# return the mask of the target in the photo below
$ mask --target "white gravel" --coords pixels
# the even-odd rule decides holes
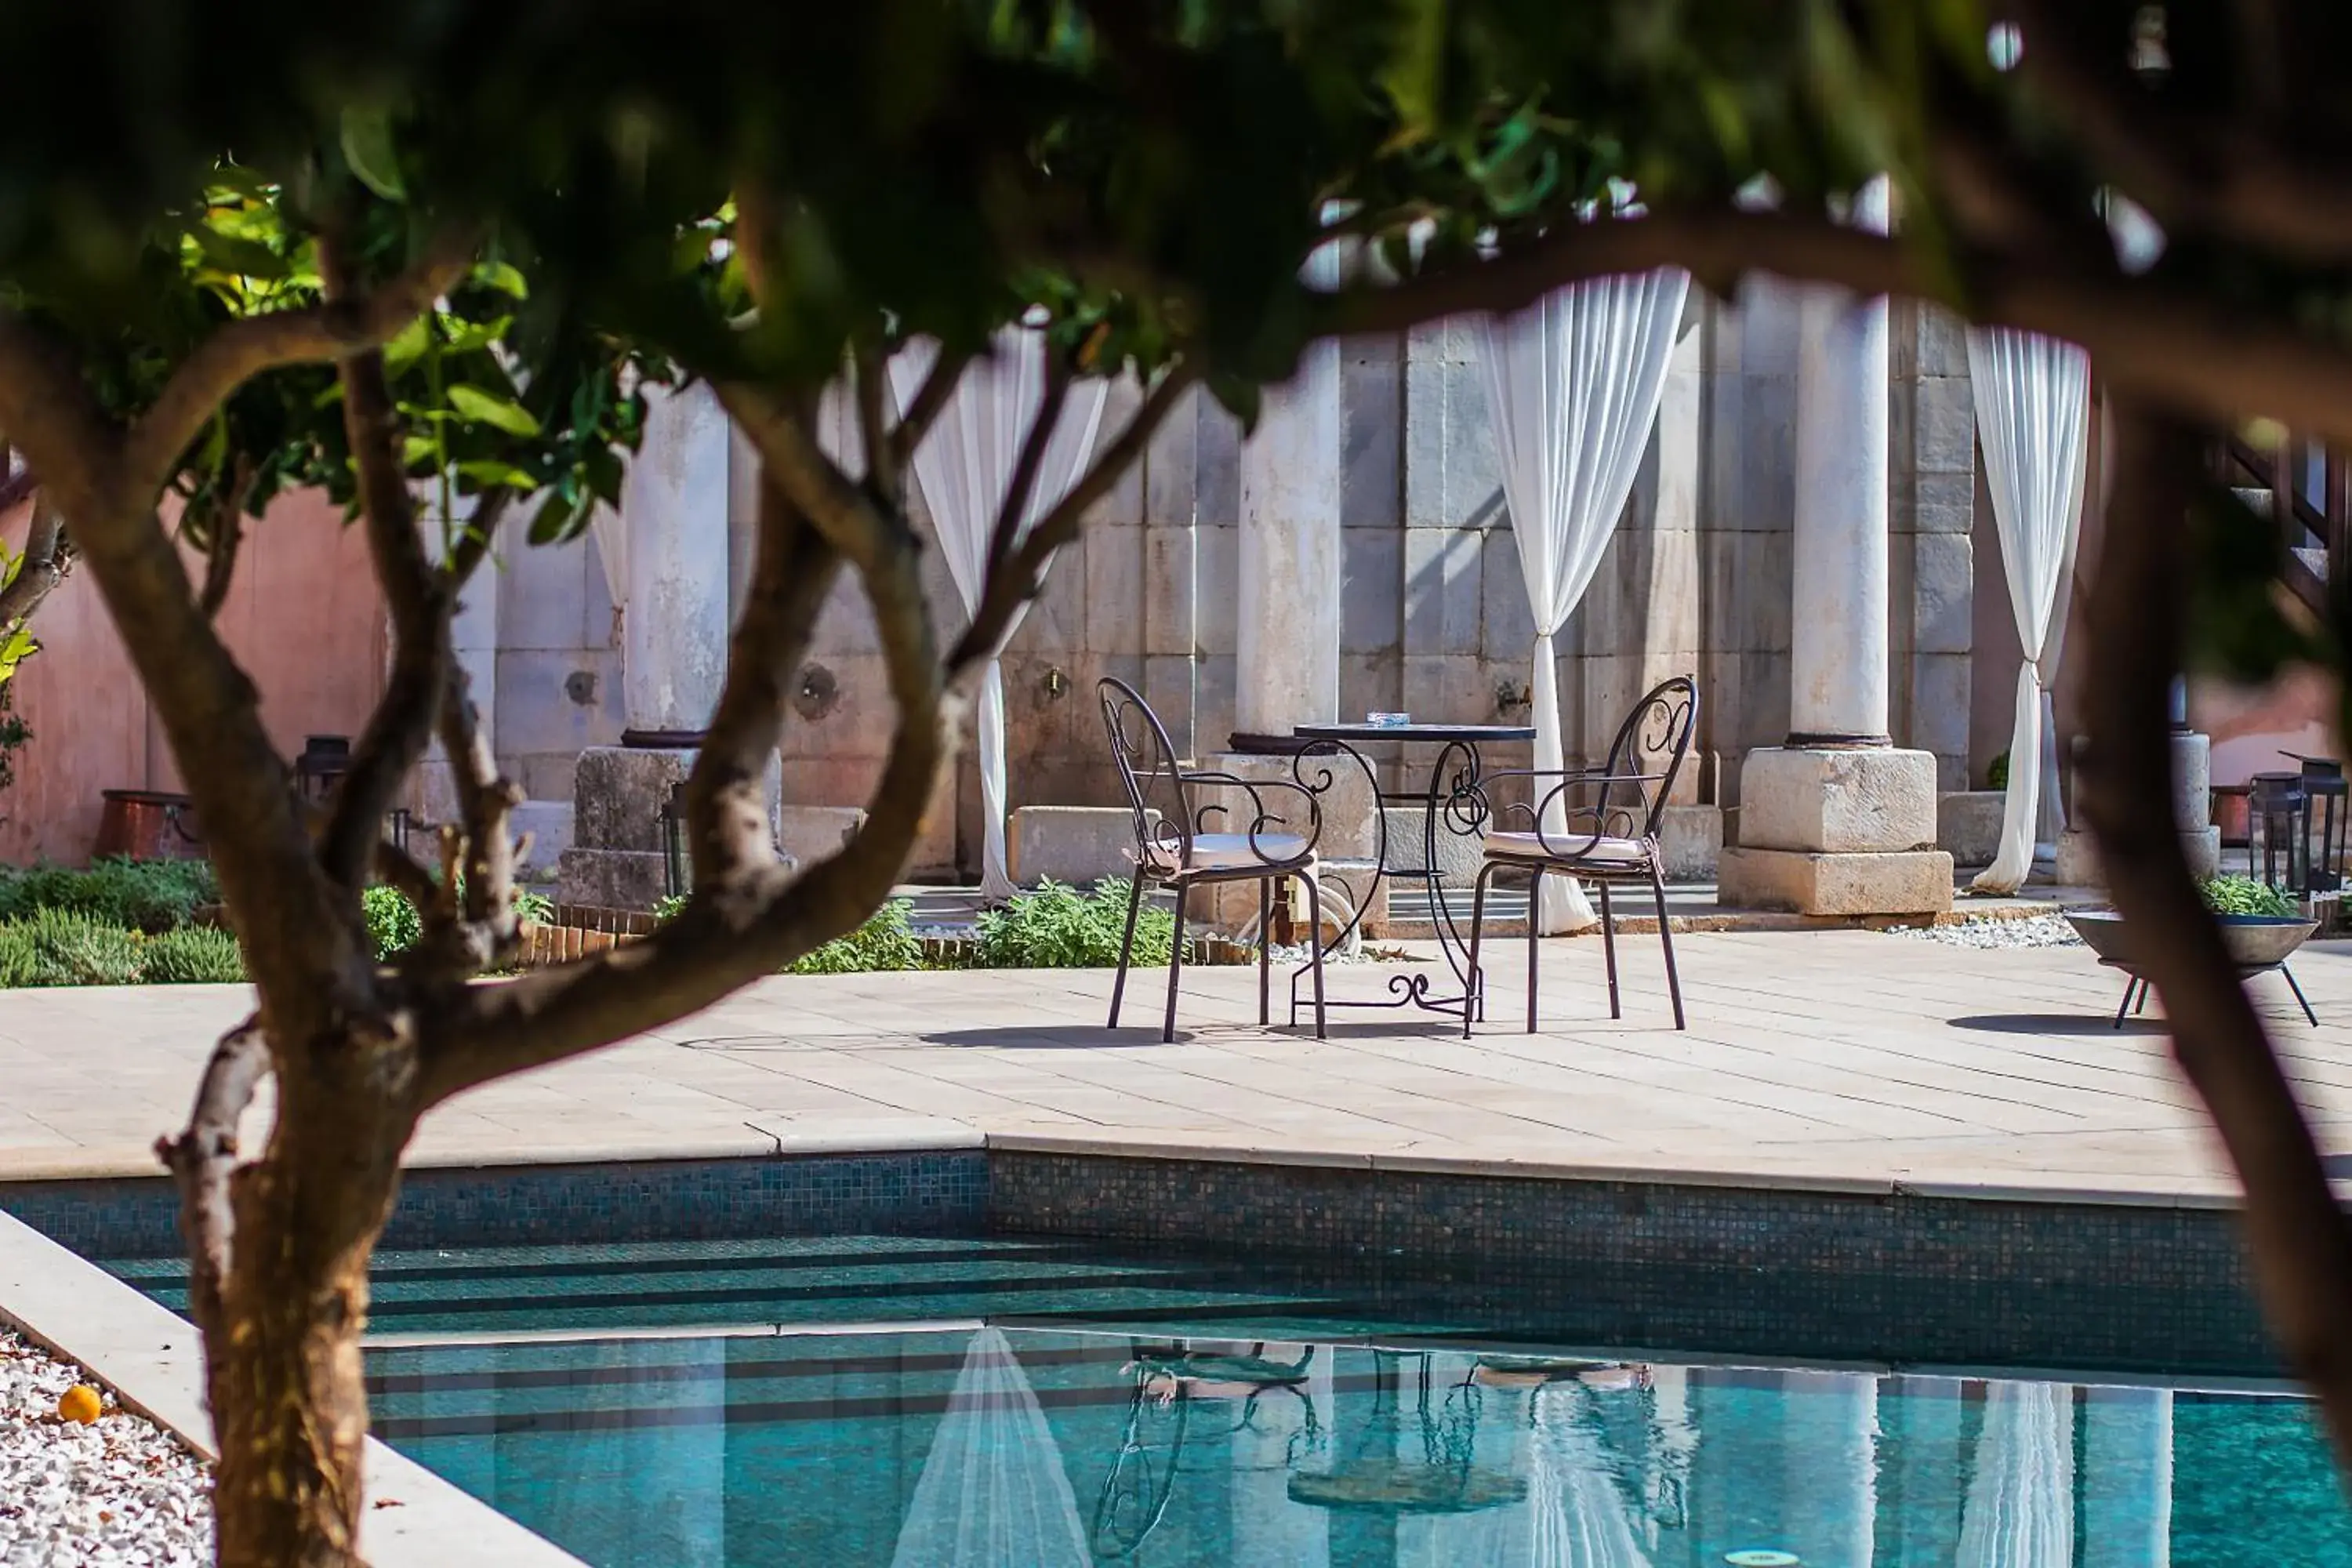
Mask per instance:
[[[2021,918],[1970,920],[1959,924],[1931,927],[1888,927],[1885,933],[1973,949],[2042,948],[2083,945],[2071,926],[2062,916],[2052,914]]]
[[[50,1568],[50,1564],[197,1565],[212,1562],[213,1526],[208,1467],[169,1434],[107,1400],[102,1416],[89,1426],[63,1422],[56,1415],[58,1399],[72,1385],[89,1380],[79,1367],[55,1359],[0,1329],[0,1563],[11,1568]]]

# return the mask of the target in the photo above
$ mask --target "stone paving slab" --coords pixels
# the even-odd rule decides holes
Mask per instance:
[[[1492,1016],[1466,1044],[1444,1018],[1381,1009],[1334,1010],[1330,1039],[1255,1025],[1255,974],[1237,968],[1187,971],[1177,1040],[1159,1040],[1160,973],[1131,979],[1125,1028],[1105,1028],[1108,972],[983,972],[772,978],[686,1022],[583,1059],[469,1093],[426,1120],[411,1162],[457,1165],[966,1146],[1018,1140],[1281,1161],[1446,1162],[1449,1168],[1895,1189],[2210,1205],[2235,1190],[2200,1108],[2172,1067],[2158,1016],[2110,1027],[2121,982],[2080,949],[1975,950],[1864,931],[1698,933],[1678,940],[1691,1029],[1671,1029],[1654,937],[1622,940],[1625,1018],[1609,1020],[1599,942],[1544,942],[1541,1032],[1522,1033],[1525,942],[1490,949]],[[180,1124],[210,1041],[249,1009],[242,987],[11,991],[0,1002],[0,1179],[154,1173],[152,1140]],[[2329,1152],[2352,1152],[2352,942],[2307,947],[2294,966],[2322,1022],[2308,1027],[2274,975],[2251,984]],[[1376,1001],[1402,964],[1333,966],[1333,997]]]

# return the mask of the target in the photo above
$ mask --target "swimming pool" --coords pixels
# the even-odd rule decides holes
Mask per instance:
[[[1946,1366],[1788,1364],[1750,1352],[1782,1319],[1742,1335],[1736,1312],[1689,1343],[1613,1349],[1589,1337],[1633,1321],[1571,1299],[1508,1301],[1468,1280],[1376,1281],[1223,1258],[1125,1254],[1050,1238],[833,1237],[388,1250],[377,1258],[368,1369],[375,1429],[385,1440],[599,1567],[1001,1563],[1440,1568],[1526,1563],[1601,1568],[2315,1568],[2352,1562],[2352,1521],[2308,1406],[2254,1376],[2210,1378],[2200,1389],[2111,1372],[2035,1377]],[[168,1302],[183,1287],[173,1260],[113,1263]]]
[[[734,1235],[664,1235],[693,1205],[556,1204],[536,1217],[496,1183],[467,1176],[463,1206],[436,1199],[376,1256],[368,1365],[376,1429],[389,1441],[602,1568],[628,1564],[952,1563],[1581,1564],[1600,1568],[2256,1568],[2352,1563],[2352,1522],[2307,1405],[2284,1394],[2250,1307],[2228,1277],[2183,1266],[2219,1250],[2167,1243],[2137,1211],[2106,1223],[2116,1254],[2175,1277],[2149,1279],[2076,1256],[2108,1234],[2077,1216],[2033,1216],[2015,1255],[1948,1242],[1821,1268],[1822,1247],[1751,1247],[1748,1260],[1683,1246],[1535,1269],[1523,1246],[1454,1258],[1388,1249],[1313,1258],[944,1226],[920,1235],[772,1228],[772,1205],[749,1205]],[[87,1226],[110,1267],[179,1309],[185,1266],[154,1243],[169,1226],[108,1210],[96,1226],[58,1203],[50,1219]],[[1658,1214],[1646,1195],[1614,1194],[1622,1235],[1640,1239]],[[429,1246],[441,1234],[509,1244]]]
[[[2184,1564],[2310,1568],[2352,1561],[2352,1523],[2307,1406],[2290,1398],[1950,1376],[1619,1362],[1457,1346],[1182,1339],[960,1323],[896,1329],[395,1345],[370,1354],[376,1431],[395,1446],[595,1564],[1319,1564],[1839,1565],[1843,1568]]]

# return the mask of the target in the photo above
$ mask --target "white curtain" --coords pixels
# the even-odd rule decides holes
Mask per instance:
[[[2063,645],[2064,587],[2072,574],[2087,463],[2089,366],[2084,351],[2062,341],[2011,330],[1969,328],[1968,349],[1979,431],[2015,624],[2024,653],[2017,682],[2001,840],[1994,863],[1972,880],[1973,892],[2013,894],[2029,875],[2042,825],[2042,796],[2054,743],[2051,690]]]
[[[1061,1455],[1034,1390],[1001,1330],[988,1327],[976,1332],[924,1464],[897,1542],[892,1568],[1090,1568],[1083,1527]]]
[[[1556,771],[1565,765],[1554,638],[1589,585],[1631,493],[1656,414],[1689,283],[1686,273],[1670,268],[1644,274],[1607,277],[1570,286],[1514,316],[1483,321],[1486,375],[1511,525],[1536,626],[1532,677],[1536,769]],[[1597,920],[1578,887],[1563,879],[1546,879],[1541,910],[1530,911],[1545,933],[1580,929]],[[1564,812],[1555,810],[1544,825],[1549,832],[1565,830]]]
[[[999,333],[992,353],[972,363],[913,458],[916,477],[935,526],[940,546],[967,614],[976,611],[982,592],[991,537],[1000,507],[1010,489],[1022,447],[1044,403],[1047,349],[1043,332],[1012,326]],[[1015,890],[1007,868],[1005,713],[1001,662],[992,658],[980,681],[975,719],[975,742],[983,800],[982,894],[1003,899]],[[1091,377],[1072,385],[1031,489],[1021,527],[1031,527],[1074,487],[1091,458],[1108,384]],[[922,340],[903,350],[890,363],[891,383],[902,410],[917,395],[936,357],[937,344]]]
[[[1963,1512],[1958,1563],[1960,1568],[2064,1568],[2074,1561],[2074,1389],[2051,1384],[1995,1382],[1987,1385],[1983,1421]]]

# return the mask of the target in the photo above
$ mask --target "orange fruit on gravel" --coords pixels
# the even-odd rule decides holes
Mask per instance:
[[[65,1421],[86,1425],[96,1423],[102,1412],[102,1400],[97,1390],[86,1384],[76,1384],[68,1390],[58,1400],[58,1414]]]

